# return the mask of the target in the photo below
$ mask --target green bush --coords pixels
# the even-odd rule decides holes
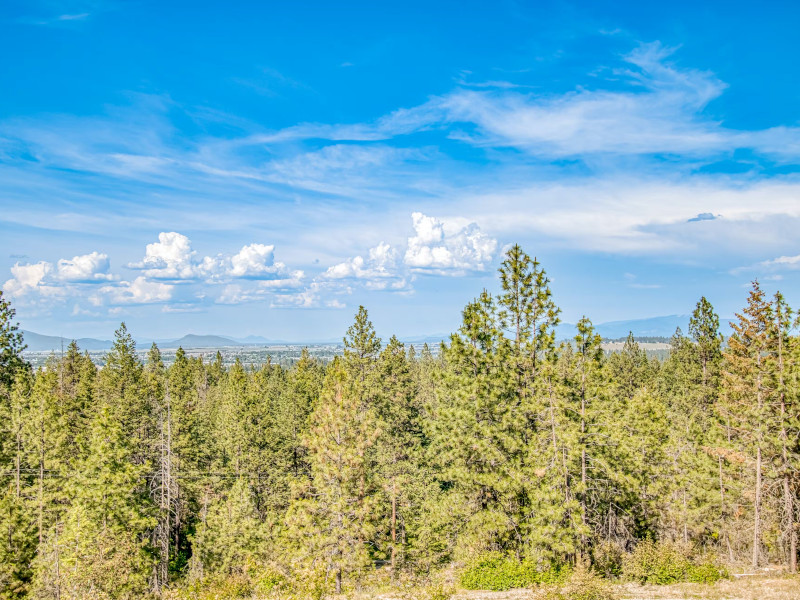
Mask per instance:
[[[685,581],[704,583],[711,583],[727,577],[727,572],[710,561],[696,562],[689,547],[670,542],[661,542],[657,543],[647,540],[639,543],[633,552],[623,557],[622,572],[624,578],[641,583],[664,585]]]
[[[569,574],[569,569],[559,565],[552,566],[547,570],[540,570],[537,564],[531,560],[520,561],[513,557],[497,552],[482,554],[461,573],[460,583],[463,588],[471,590],[482,590],[503,591],[515,588],[523,588],[545,583],[549,584],[563,582]]]
[[[720,580],[729,578],[729,574],[725,568],[717,566],[712,562],[709,561],[698,564],[691,565],[688,571],[686,580],[693,583],[714,583]]]
[[[255,577],[253,582],[254,591],[262,594],[283,588],[286,584],[286,577],[276,569],[264,569]]]

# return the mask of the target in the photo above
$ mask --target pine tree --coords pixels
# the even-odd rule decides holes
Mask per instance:
[[[296,551],[295,559],[308,576],[321,573],[326,582],[333,577],[336,594],[341,593],[344,578],[369,566],[370,558],[367,545],[374,535],[374,496],[366,494],[370,466],[368,458],[379,434],[373,408],[365,407],[360,393],[362,382],[354,379],[346,367],[346,359],[338,358],[329,366],[322,393],[311,417],[311,427],[305,440],[312,477],[310,484],[301,488],[287,515],[286,536]]]
[[[770,366],[771,353],[770,334],[773,318],[773,308],[765,298],[758,282],[754,281],[748,300],[748,305],[738,317],[738,323],[731,323],[734,333],[729,338],[724,357],[725,361],[722,382],[723,409],[743,449],[752,457],[754,486],[753,514],[752,566],[757,568],[761,559],[762,533],[762,503],[765,456],[770,454],[769,444],[772,431],[769,404],[774,400],[776,385],[773,371]]]
[[[659,394],[665,402],[670,423],[669,440],[666,451],[671,462],[670,491],[671,502],[663,510],[664,532],[674,539],[704,543],[721,536],[721,519],[724,512],[724,472],[726,468],[725,453],[722,449],[721,431],[715,412],[721,355],[721,337],[718,330],[719,320],[711,305],[705,298],[701,298],[690,320],[690,332],[693,338],[686,338],[678,328],[672,339],[670,355],[664,363],[659,380]]]
[[[150,500],[142,493],[141,478],[145,474],[144,467],[131,463],[132,454],[121,426],[113,419],[109,410],[103,407],[92,422],[88,454],[72,481],[71,504],[62,521],[54,525],[42,547],[37,565],[36,588],[40,596],[72,600],[87,598],[131,599],[143,597],[147,592],[153,557],[149,544],[149,530],[154,524]]]
[[[236,479],[225,495],[218,498],[205,509],[206,513],[198,525],[196,533],[192,537],[193,561],[202,565],[201,571],[196,565],[194,570],[209,575],[221,574],[227,576],[240,575],[246,577],[254,575],[265,561],[265,527],[260,518],[256,508],[254,495],[247,479],[241,477]]]
[[[590,506],[601,504],[593,495],[593,491],[601,487],[599,479],[604,475],[603,470],[598,468],[602,462],[602,454],[595,455],[595,448],[605,442],[598,438],[603,430],[608,427],[610,419],[603,413],[606,391],[604,386],[603,363],[603,354],[600,335],[596,333],[590,320],[584,316],[576,325],[577,333],[574,338],[575,348],[573,372],[574,392],[572,413],[577,416],[577,425],[575,453],[579,455],[580,472],[576,482],[574,496],[580,503],[580,549],[583,556],[588,552],[588,537],[590,520],[593,525],[592,529],[597,530],[605,515],[597,514],[590,514]]]
[[[458,333],[451,336],[450,345],[443,348],[443,359],[446,365],[443,382],[438,391],[437,412],[432,450],[440,469],[443,483],[452,489],[450,494],[454,512],[464,519],[459,537],[459,551],[465,553],[509,547],[519,549],[525,544],[525,531],[520,525],[524,491],[520,471],[525,450],[519,434],[525,427],[526,414],[518,408],[518,381],[516,373],[507,369],[512,348],[500,331],[495,301],[485,290],[479,298],[466,306],[463,312],[463,323]]]
[[[12,599],[25,597],[29,588],[32,576],[31,564],[37,550],[38,533],[35,505],[27,499],[33,480],[28,462],[29,454],[26,447],[26,426],[30,407],[33,383],[32,373],[28,369],[17,370],[10,392],[3,400],[1,417],[3,424],[0,451],[2,455],[2,465],[7,466],[0,471],[1,492],[0,499],[0,598]]]
[[[721,351],[722,337],[719,331],[719,319],[710,302],[703,296],[699,301],[689,321],[689,332],[697,346],[702,369],[702,385],[707,389],[712,388],[715,384],[722,355]]]
[[[20,600],[27,597],[33,573],[32,565],[37,549],[37,539],[36,522],[28,504],[16,492],[13,482],[9,481],[4,486],[0,495],[0,600]]]
[[[383,493],[390,507],[383,520],[384,535],[389,551],[389,557],[392,574],[396,576],[398,568],[405,560],[409,534],[408,528],[419,509],[422,479],[419,470],[423,441],[418,400],[416,396],[410,368],[403,344],[393,336],[379,357],[377,377],[381,384],[381,390],[377,404],[377,417],[380,434],[377,443],[378,476],[383,488]]]
[[[109,408],[114,419],[119,421],[126,435],[130,437],[134,461],[138,464],[143,464],[152,459],[152,454],[156,432],[154,417],[149,405],[147,395],[143,389],[143,366],[136,354],[136,344],[123,322],[116,331],[113,346],[104,358],[105,363],[97,379],[97,395],[100,402]]]
[[[792,311],[779,291],[773,299],[774,315],[774,323],[770,332],[772,339],[770,344],[774,354],[774,367],[776,374],[777,413],[775,417],[779,436],[780,456],[780,475],[783,491],[783,536],[788,545],[789,568],[792,573],[797,572],[797,536],[795,516],[796,508],[795,492],[793,490],[800,458],[796,441],[800,432],[797,414],[796,401],[788,384],[792,369],[791,340],[790,334],[792,318]]]
[[[26,363],[22,356],[22,352],[26,347],[23,341],[23,336],[18,324],[14,322],[15,310],[11,307],[10,302],[4,299],[2,290],[0,290],[0,400],[9,393],[17,371],[26,367]]]

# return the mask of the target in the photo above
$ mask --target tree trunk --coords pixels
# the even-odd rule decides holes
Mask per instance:
[[[391,529],[392,544],[391,555],[391,567],[392,579],[396,578],[396,555],[397,533],[396,525],[397,511],[396,481],[394,477],[392,479],[392,506]]]
[[[794,525],[794,510],[789,473],[790,468],[787,448],[788,444],[788,437],[786,429],[786,405],[784,389],[783,335],[783,328],[781,306],[778,302],[778,358],[781,430],[782,458],[784,474],[783,479],[784,505],[786,516],[786,531],[788,535],[790,548],[789,564],[791,573],[795,573],[797,569],[797,537]]]
[[[760,533],[760,519],[762,476],[762,461],[761,448],[759,444],[757,449],[756,468],[755,500],[754,513],[754,530],[753,547],[752,564],[753,568],[757,568],[759,563]]]
[[[687,496],[687,492],[684,486],[683,493],[683,502],[684,516],[683,521],[684,519],[683,533],[684,543],[688,543],[688,515]]]
[[[789,564],[791,573],[797,572],[797,537],[794,525],[794,509],[789,478],[789,474],[785,474],[783,478],[784,498],[785,510],[787,518],[787,529],[789,540]]]
[[[582,485],[581,494],[581,519],[583,527],[581,534],[581,549],[580,551],[582,559],[585,558],[587,540],[585,531],[587,523],[587,505],[586,501],[587,493],[587,463],[585,434],[586,430],[586,424],[585,373],[584,371],[582,384],[581,403],[581,481]]]

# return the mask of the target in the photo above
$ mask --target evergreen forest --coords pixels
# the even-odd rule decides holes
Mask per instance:
[[[705,297],[694,308],[688,331],[675,331],[666,359],[649,358],[630,335],[622,351],[606,354],[589,318],[578,321],[572,340],[555,339],[560,316],[545,269],[516,245],[503,257],[496,294],[485,290],[464,308],[462,326],[436,351],[378,338],[363,306],[344,335],[344,353],[325,365],[305,354],[290,369],[268,363],[256,368],[188,357],[182,350],[167,369],[155,344],[143,362],[123,322],[101,369],[74,343],[35,372],[23,359],[24,344],[11,304],[0,296],[0,599],[72,599],[193,598],[212,588],[248,598],[280,592],[319,598],[345,592],[379,576],[391,582],[430,577],[447,569],[460,569],[462,586],[503,587],[481,573],[512,573],[508,587],[583,568],[609,580],[636,572],[630,558],[637,552],[673,552],[721,575],[734,564],[753,569],[775,564],[796,572],[800,495],[800,343],[793,311],[779,293],[769,297],[754,281],[729,331],[720,331],[719,318]]]

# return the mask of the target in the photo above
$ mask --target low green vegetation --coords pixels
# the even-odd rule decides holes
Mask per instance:
[[[465,588],[501,590],[537,586],[557,600],[607,600],[611,593],[603,581],[620,578],[643,583],[711,582],[725,576],[719,557],[759,567],[769,562],[792,566],[796,560],[800,479],[800,346],[793,314],[780,293],[769,299],[755,281],[724,349],[717,315],[705,297],[695,307],[687,334],[677,330],[665,361],[651,360],[630,335],[620,351],[606,355],[589,318],[579,319],[573,339],[558,342],[554,331],[561,317],[543,267],[515,245],[501,264],[497,293],[485,290],[463,309],[461,326],[437,352],[379,339],[363,306],[345,335],[343,354],[324,365],[305,352],[289,369],[269,362],[256,368],[187,356],[180,348],[168,367],[154,344],[143,362],[124,323],[99,370],[75,343],[34,371],[22,358],[23,342],[8,301],[0,301],[0,599],[106,600],[152,598],[317,597],[356,592],[376,578],[385,589],[406,589],[438,599],[451,593],[451,580]]]
[[[570,573],[570,569],[562,565],[541,569],[537,563],[530,559],[521,560],[498,552],[484,554],[475,559],[471,563],[461,574],[460,583],[464,589],[473,590],[489,590],[502,591],[517,588],[529,588],[539,584],[552,584],[564,582]]]
[[[642,583],[662,585],[684,582],[701,583],[712,583],[728,577],[727,570],[719,565],[709,556],[696,556],[689,546],[668,542],[655,543],[650,540],[645,540],[637,545],[633,552],[624,556],[622,563],[622,574],[625,579]]]

